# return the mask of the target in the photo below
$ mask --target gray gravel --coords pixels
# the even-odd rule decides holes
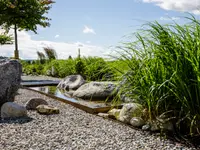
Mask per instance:
[[[185,150],[193,148],[188,148],[178,143],[175,143],[169,140],[162,139],[158,136],[149,134],[150,133],[137,130],[133,129],[116,121],[105,119],[95,115],[89,114],[70,105],[65,104],[32,91],[24,89],[20,89],[17,96],[15,102],[24,105],[26,101],[34,97],[38,97],[43,98],[50,104],[59,108],[61,113],[57,115],[44,116],[46,115],[40,115],[34,111],[28,111],[28,116],[33,120],[22,119],[15,120],[9,121],[0,121],[0,150],[23,150],[27,149],[32,150],[110,150],[144,150],[148,149],[165,150]]]

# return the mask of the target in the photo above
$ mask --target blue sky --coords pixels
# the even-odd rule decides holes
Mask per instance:
[[[51,27],[45,30],[39,31],[39,36],[44,37],[48,40],[69,42],[73,42],[78,41],[83,43],[89,41],[96,45],[100,45],[104,46],[115,45],[124,37],[122,36],[129,34],[133,32],[142,25],[145,21],[158,20],[162,17],[167,17],[166,11],[152,4],[145,3],[139,2],[132,0],[126,0],[126,4],[123,0],[83,0],[85,1],[75,0],[71,1],[57,0],[53,6],[48,16],[52,19],[51,23]],[[89,33],[84,35],[83,31],[85,25],[86,26],[94,30],[96,34]],[[172,11],[167,15],[172,16],[177,16],[181,14]],[[59,38],[54,39],[55,35],[59,35]],[[38,36],[33,39],[38,39]]]
[[[125,0],[127,1],[119,0],[54,0],[57,2],[53,6],[48,15],[52,20],[50,21],[51,25],[49,28],[45,28],[38,27],[38,33],[36,36],[34,33],[25,31],[19,32],[19,47],[21,54],[20,54],[22,58],[37,58],[36,51],[42,51],[42,47],[47,46],[53,47],[57,52],[60,58],[67,58],[69,55],[76,56],[78,47],[81,47],[81,53],[86,56],[104,56],[110,52],[110,46],[115,47],[122,41],[126,40],[125,36],[129,35],[142,27],[140,26],[146,22],[156,20],[162,23],[170,23],[173,19],[180,23],[184,23],[184,19],[180,17],[186,15],[182,12],[189,12],[199,15],[198,9],[200,2],[200,0]],[[1,46],[0,51],[5,55],[13,55],[14,44],[11,46]]]

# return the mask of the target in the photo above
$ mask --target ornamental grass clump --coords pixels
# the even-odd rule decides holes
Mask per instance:
[[[160,115],[165,113],[168,120],[171,120],[175,125],[178,132],[191,137],[196,137],[200,135],[200,21],[193,17],[185,17],[190,23],[184,25],[180,25],[175,22],[170,25],[162,25],[158,22],[148,23],[146,29],[136,34],[137,40],[136,42],[128,42],[123,45],[120,59],[125,61],[129,67],[129,73],[126,73],[123,77],[125,83],[121,89],[123,92],[125,88],[128,96],[136,100],[148,109],[148,117],[151,121],[155,119]]]

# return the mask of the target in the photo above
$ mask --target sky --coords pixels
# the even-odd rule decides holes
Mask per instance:
[[[52,19],[50,22],[51,26],[47,28],[38,27],[37,33],[21,31],[18,32],[19,52],[21,59],[37,59],[37,51],[43,52],[43,47],[50,47],[56,50],[59,59],[67,59],[70,55],[73,57],[77,57],[78,49],[79,47],[82,56],[93,56],[106,57],[111,54],[112,55],[116,48],[118,46],[123,42],[129,39],[131,34],[142,28],[142,25],[150,21],[158,21],[163,24],[166,24],[175,21],[181,24],[185,23],[184,16],[189,15],[185,12],[193,13],[196,17],[199,17],[200,11],[200,0],[123,0],[55,0],[56,3],[53,4],[47,16]],[[5,56],[9,57],[13,56],[14,44],[12,45],[6,45],[0,46],[0,56]],[[11,30],[9,34],[14,34]]]

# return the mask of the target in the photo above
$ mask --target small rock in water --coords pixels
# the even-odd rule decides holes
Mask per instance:
[[[55,107],[46,105],[40,105],[36,107],[38,113],[47,115],[54,114],[59,114],[59,109]]]
[[[75,90],[77,89],[84,84],[85,84],[86,81],[84,79],[81,75],[71,75],[66,77],[62,80],[61,80],[57,87],[60,89],[63,89],[68,91],[69,90]]]

